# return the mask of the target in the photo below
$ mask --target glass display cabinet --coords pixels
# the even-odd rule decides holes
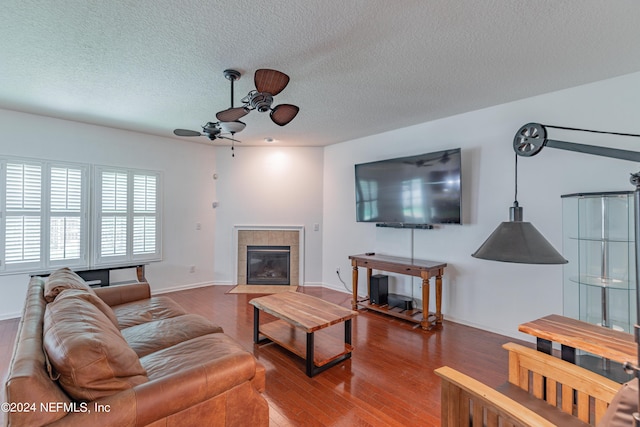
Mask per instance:
[[[635,272],[633,192],[623,191],[619,192],[585,193],[562,195],[563,211],[563,254],[569,263],[564,266],[563,277],[563,308],[565,316],[600,325],[617,330],[633,333],[636,309],[635,292]],[[601,363],[601,369],[610,370],[610,364],[606,360]],[[590,356],[581,357],[585,365],[589,363]]]

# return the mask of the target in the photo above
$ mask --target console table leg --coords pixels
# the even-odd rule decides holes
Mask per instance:
[[[351,306],[352,306],[352,310],[357,310],[358,288],[358,267],[357,267],[354,262],[352,269],[352,293],[353,291]]]
[[[430,284],[429,277],[428,273],[423,273],[422,276],[422,319],[420,323],[423,330],[430,329],[431,325],[428,319],[429,315],[429,308],[430,288]]]
[[[443,316],[441,311],[442,301],[442,275],[438,274],[435,281],[436,283],[436,323],[441,324],[443,320]]]
[[[147,282],[145,275],[145,265],[139,265],[137,266],[136,267],[136,273],[138,282]]]

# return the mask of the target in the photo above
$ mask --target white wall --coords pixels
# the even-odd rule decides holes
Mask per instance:
[[[320,285],[322,281],[322,235],[323,221],[322,217],[323,195],[323,148],[315,147],[237,147],[233,159],[229,147],[217,147],[216,152],[216,172],[219,179],[215,180],[218,205],[216,210],[215,271],[216,283],[235,283],[236,279],[234,270],[235,252],[233,237],[233,227],[237,225],[276,225],[303,226],[305,235],[304,260],[304,277],[300,281],[307,285]],[[314,224],[318,224],[320,230],[314,231]]]
[[[215,212],[211,207],[211,201],[215,199],[215,186],[211,179],[216,160],[214,147],[208,145],[188,142],[38,116],[4,110],[0,110],[0,127],[2,134],[0,141],[0,155],[18,156],[158,170],[162,171],[164,184],[163,237],[163,262],[149,264],[146,274],[154,292],[207,283],[214,281]],[[0,286],[2,293],[0,300],[0,318],[19,316],[22,309],[28,278],[26,274],[0,276]],[[189,273],[189,266],[196,266],[196,273]],[[201,223],[201,229],[196,231],[196,223]]]
[[[529,122],[623,132],[640,133],[640,73],[629,75],[443,119],[327,147],[324,164],[324,188],[323,281],[332,288],[343,289],[335,273],[338,267],[351,287],[349,255],[373,251],[378,253],[448,262],[444,280],[443,314],[449,319],[507,335],[524,338],[517,330],[518,324],[552,313],[562,313],[562,266],[542,266],[502,263],[475,259],[470,256],[500,223],[508,219],[508,210],[514,199],[514,163],[513,138],[519,127]],[[461,147],[463,156],[464,226],[446,225],[433,230],[415,230],[412,245],[411,230],[386,229],[355,221],[354,164],[457,147]],[[525,220],[533,223],[558,250],[562,250],[562,194],[593,191],[634,190],[629,183],[629,172],[638,172],[638,165],[630,162],[546,148],[534,158],[519,158],[519,202],[524,208]],[[549,130],[551,139],[597,144],[639,150],[638,139]],[[419,281],[392,275],[391,284],[395,291],[420,295]],[[363,270],[360,275],[359,290],[366,289]],[[434,310],[434,294],[431,288],[431,310]]]
[[[234,225],[303,225],[305,229],[305,282],[345,290],[335,273],[336,266],[350,287],[349,255],[369,251],[449,262],[445,277],[443,310],[446,318],[516,337],[519,323],[562,310],[562,266],[532,266],[477,260],[470,256],[502,220],[506,220],[513,197],[513,136],[520,126],[530,121],[567,126],[640,133],[640,73],[626,76],[490,108],[323,148],[271,147],[238,147],[233,159],[228,147],[218,147],[0,110],[0,155],[46,158],[160,170],[164,172],[164,262],[149,265],[147,275],[155,292],[207,283],[233,283],[232,229]],[[413,231],[406,230],[386,229],[355,222],[353,164],[462,146],[465,225]],[[562,245],[561,194],[587,191],[629,190],[628,173],[637,171],[637,164],[547,148],[535,158],[520,158],[519,197],[525,216],[560,250]],[[1,276],[0,319],[20,314],[28,278],[24,275]],[[555,132],[550,135],[553,139],[602,144],[638,150],[638,139]],[[392,279],[394,290],[420,295],[418,281],[397,276]],[[190,265],[196,265],[196,273],[189,274]],[[217,200],[220,206],[213,210],[211,203]],[[313,231],[313,224],[319,224],[320,231]],[[364,289],[363,273],[359,289]]]

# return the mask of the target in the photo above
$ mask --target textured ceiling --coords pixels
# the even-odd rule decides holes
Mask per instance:
[[[22,111],[170,137],[174,128],[199,129],[208,121],[215,121],[215,113],[230,106],[230,86],[221,71],[233,67],[244,74],[236,84],[235,106],[253,87],[253,73],[260,68],[272,68],[285,72],[292,78],[287,88],[275,98],[275,104],[290,103],[300,106],[299,115],[285,128],[274,125],[266,113],[252,112],[242,119],[248,127],[236,136],[246,145],[262,144],[265,137],[275,138],[282,145],[323,146],[628,73],[640,71],[640,2],[635,0],[602,1],[598,0],[491,0],[469,1],[419,0],[308,0],[304,1],[138,0],[3,0],[0,18],[0,108]],[[208,142],[203,136],[191,141]]]

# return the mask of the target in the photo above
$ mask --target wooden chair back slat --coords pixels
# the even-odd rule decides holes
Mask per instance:
[[[613,397],[620,387],[619,384],[554,357],[530,348],[511,343],[502,346],[509,351],[509,381],[537,398],[546,400],[550,405],[554,406],[586,423],[595,425],[603,414]],[[605,386],[595,388],[591,386],[594,379]],[[556,394],[559,389],[560,395]]]

